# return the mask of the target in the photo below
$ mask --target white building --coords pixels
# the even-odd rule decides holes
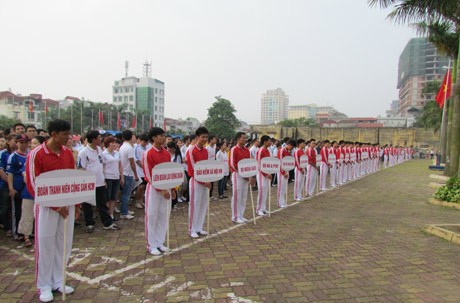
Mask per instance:
[[[117,106],[127,105],[127,111],[131,113],[135,112],[143,114],[152,118],[152,126],[163,127],[164,122],[165,100],[165,83],[159,80],[149,77],[145,77],[139,78],[130,76],[114,82],[112,91],[113,99],[113,104]]]
[[[281,88],[273,90],[268,90],[262,94],[261,105],[261,124],[271,124],[279,122],[284,120],[288,118],[288,114],[289,98]]]

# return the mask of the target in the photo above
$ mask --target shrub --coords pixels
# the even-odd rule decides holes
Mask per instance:
[[[434,195],[434,197],[440,200],[446,201],[449,202],[460,203],[460,179],[457,177],[452,177],[447,181],[446,185],[439,188]]]

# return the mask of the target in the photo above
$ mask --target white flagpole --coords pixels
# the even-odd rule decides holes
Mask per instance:
[[[167,211],[167,247],[170,248],[170,216],[172,200],[171,191],[170,189],[169,194],[170,192],[170,197],[168,202]]]
[[[250,183],[248,183],[248,184],[250,191],[251,200],[252,204],[253,216],[254,221],[254,225],[256,225],[256,219],[255,214],[254,201],[253,196],[252,187]]]
[[[62,301],[65,301],[66,297],[65,289],[66,283],[66,268],[67,264],[66,264],[67,244],[67,231],[68,219],[68,215],[64,220],[64,233],[63,252],[63,279],[61,288],[62,292]]]
[[[207,203],[208,205],[207,210],[207,231],[209,236],[210,232],[210,190],[208,187],[206,192],[207,196]]]

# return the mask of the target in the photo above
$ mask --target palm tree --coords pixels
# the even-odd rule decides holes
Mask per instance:
[[[452,103],[449,107],[451,120],[451,125],[450,136],[447,137],[450,147],[447,151],[450,155],[445,172],[451,176],[460,175],[459,163],[460,161],[460,77],[456,77],[460,71],[460,65],[458,61],[460,54],[460,1],[456,0],[368,0],[370,6],[379,6],[382,8],[394,8],[392,12],[388,15],[388,18],[398,23],[402,24],[406,23],[410,25],[415,26],[419,33],[427,34],[429,39],[439,50],[454,58],[454,64],[453,75],[456,80],[455,84],[455,88],[451,97]]]

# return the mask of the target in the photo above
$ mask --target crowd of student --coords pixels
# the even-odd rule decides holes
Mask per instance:
[[[35,223],[35,232],[42,235],[42,243],[36,239],[36,259],[39,251],[47,251],[37,262],[37,286],[40,291],[40,300],[46,302],[52,299],[51,289],[73,293],[72,287],[60,288],[60,276],[54,273],[54,267],[59,265],[48,256],[58,255],[63,245],[57,245],[53,239],[58,235],[49,236],[51,230],[59,230],[60,218],[71,216],[72,227],[68,238],[72,238],[74,219],[78,219],[81,208],[87,233],[94,232],[96,223],[93,211],[97,210],[103,229],[116,231],[120,229],[116,222],[120,220],[132,220],[135,213],[129,209],[130,203],[140,209],[145,208],[146,243],[149,254],[158,255],[169,250],[165,244],[170,199],[172,208],[178,203],[189,203],[189,234],[193,239],[209,234],[203,228],[208,205],[208,192],[210,200],[226,199],[227,188],[231,186],[231,220],[240,225],[248,221],[244,216],[249,186],[258,190],[256,212],[258,216],[266,216],[268,191],[270,186],[277,186],[277,205],[282,208],[287,206],[287,187],[289,182],[294,182],[293,199],[300,201],[315,194],[317,190],[326,190],[329,176],[329,187],[335,187],[378,170],[382,160],[384,168],[412,158],[412,148],[385,146],[381,148],[378,144],[326,140],[322,141],[286,138],[281,141],[265,135],[249,142],[245,133],[238,132],[235,138],[229,141],[209,134],[207,128],[201,127],[192,135],[177,140],[167,136],[161,128],[152,128],[148,133],[137,135],[128,129],[115,136],[90,129],[84,136],[70,135],[68,122],[57,120],[51,123],[47,131],[36,129],[33,125],[25,126],[19,123],[4,131],[0,138],[0,221],[7,235],[24,242],[26,247],[31,246]],[[51,210],[34,205],[34,179],[42,172],[64,168],[74,168],[92,171],[96,176],[96,208],[84,202],[71,211],[60,208]],[[264,157],[276,157],[280,159],[291,155],[295,160],[295,169],[289,172],[281,169],[277,174],[267,174],[260,171],[252,178],[243,178],[238,173],[238,162],[249,157],[260,163]],[[151,186],[151,172],[154,167],[164,162],[176,162],[184,165],[185,177],[182,186],[170,190],[157,190]],[[194,177],[194,166],[198,161],[212,159],[225,163],[224,177],[215,184],[196,181]],[[46,228],[37,223],[46,214]],[[55,226],[50,229],[49,225],[54,219]],[[307,159],[306,165],[302,165],[302,159]],[[67,153],[71,159],[64,160]],[[213,194],[215,186],[218,195]]]

